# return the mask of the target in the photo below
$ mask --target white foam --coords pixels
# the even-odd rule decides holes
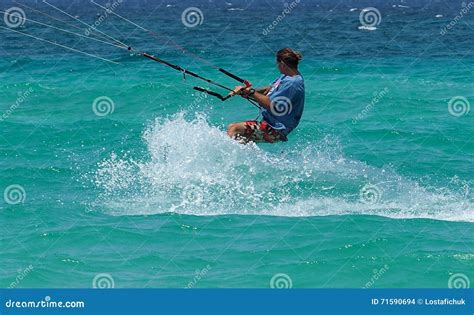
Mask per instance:
[[[134,158],[113,154],[99,164],[93,180],[101,191],[96,205],[113,215],[139,215],[172,212],[196,215],[246,214],[286,216],[310,216],[356,214],[378,215],[395,218],[426,218],[455,221],[473,221],[474,208],[468,185],[457,178],[452,185],[463,189],[423,187],[418,182],[404,178],[390,170],[372,167],[362,162],[345,158],[336,139],[328,137],[316,144],[309,144],[292,138],[287,144],[267,145],[260,148],[256,144],[242,145],[230,139],[221,128],[210,126],[205,116],[198,114],[194,117],[187,117],[187,113],[180,113],[168,119],[158,119],[145,130],[142,137],[149,152],[147,158]],[[367,187],[375,187],[376,202],[367,202],[360,193]]]

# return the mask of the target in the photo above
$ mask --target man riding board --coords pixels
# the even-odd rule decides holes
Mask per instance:
[[[304,80],[298,69],[299,62],[302,58],[301,54],[289,48],[283,48],[276,53],[276,60],[278,69],[281,74],[270,86],[258,89],[254,89],[250,87],[237,86],[231,94],[232,95],[238,94],[245,98],[249,98],[258,102],[262,110],[262,121],[255,120],[233,123],[228,126],[227,132],[230,137],[245,142],[267,142],[272,143],[280,141],[287,141],[287,135],[298,125],[303,113],[305,96]]]

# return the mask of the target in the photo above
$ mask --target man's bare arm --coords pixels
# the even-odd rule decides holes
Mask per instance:
[[[268,91],[269,92],[271,88],[271,86],[266,86],[268,87],[264,87],[255,89],[256,91],[257,92],[262,94],[267,95]]]
[[[264,94],[257,91],[254,91],[256,92],[251,95],[250,94],[250,98],[255,100],[256,101],[263,107],[268,110],[271,110],[271,101],[269,97]]]
[[[252,88],[243,86],[238,86],[228,95],[234,95],[238,94],[245,98],[249,98],[254,100],[258,102],[261,106],[268,110],[271,110],[271,101],[269,97],[264,94],[257,91],[256,89],[252,95],[251,93]]]

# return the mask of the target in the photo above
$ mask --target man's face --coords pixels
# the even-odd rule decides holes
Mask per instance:
[[[277,63],[277,67],[280,73],[284,73],[283,72],[284,63],[282,61],[278,61],[277,59],[276,65]]]

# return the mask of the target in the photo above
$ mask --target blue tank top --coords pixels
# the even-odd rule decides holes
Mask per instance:
[[[292,131],[298,125],[303,113],[305,96],[304,80],[302,76],[299,74],[295,76],[282,75],[272,83],[270,91],[267,94],[271,101],[270,110],[264,109],[262,112],[263,119],[269,123],[272,127],[286,135]]]

